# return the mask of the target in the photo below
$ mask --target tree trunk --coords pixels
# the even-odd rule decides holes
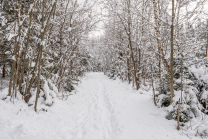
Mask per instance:
[[[160,39],[160,34],[159,30],[158,26],[159,28],[158,22],[157,7],[156,1],[154,0],[153,1],[154,15],[155,22],[156,28],[155,27],[156,33],[158,46],[159,52],[161,56],[164,66],[168,75],[170,75],[170,71],[167,61],[166,61],[164,53],[162,47]]]
[[[15,84],[14,80],[16,80],[14,78],[16,67],[17,53],[19,52],[19,49],[16,47],[18,47],[17,42],[17,37],[19,36],[16,36],[15,39],[15,44],[17,45],[14,45],[15,49],[14,47],[13,57],[15,57],[16,59],[13,59],[11,71],[10,78],[9,87],[9,91],[8,96],[11,96],[12,94],[12,86],[14,91],[14,82]],[[18,18],[18,14],[16,9],[15,12],[15,17],[16,21],[19,19]],[[16,23],[15,21],[15,25],[14,32],[16,32],[16,26],[17,22]],[[18,9],[17,2],[17,0],[16,0],[16,4],[15,8]]]
[[[171,43],[171,47],[170,62],[170,83],[171,97],[171,103],[172,105],[174,95],[173,80],[173,73],[174,75],[173,66],[173,61],[174,47],[174,16],[175,18],[174,11],[174,0],[172,0],[172,18],[171,33],[171,41],[170,39]]]
[[[154,83],[153,76],[153,69],[151,64],[152,77],[152,83],[153,95],[154,103],[156,107],[157,105],[155,95]]]
[[[5,76],[6,70],[5,69],[5,65],[4,63],[3,68],[2,78],[3,78],[7,77]]]
[[[31,28],[32,21],[33,17],[33,10],[31,10],[29,17],[30,21],[29,22],[29,27],[27,35],[27,39],[26,46],[25,50],[23,54],[23,62],[20,78],[19,86],[19,90],[21,93],[21,88],[23,81],[23,77],[25,69],[25,65],[26,57],[28,49],[30,36]]]
[[[129,58],[127,56],[127,78],[130,85],[131,82],[130,73],[129,62]],[[127,55],[128,55],[128,54],[127,53]]]
[[[207,32],[207,40],[206,53],[206,58],[208,56],[207,52],[208,54],[208,30]]]
[[[37,104],[40,91],[40,82],[41,68],[41,63],[42,53],[43,45],[41,44],[39,48],[39,52],[38,53],[39,57],[38,58],[38,63],[37,61],[38,65],[38,78],[37,87],[36,98],[35,105],[34,108],[36,113],[37,111]],[[44,28],[44,19],[45,21],[44,13],[45,3],[46,2],[42,1],[42,29],[41,30],[45,29]],[[44,32],[41,31],[41,41],[44,41]]]
[[[41,38],[41,41],[43,41],[45,37],[46,32],[48,28],[50,19],[53,13],[54,11],[55,13],[55,9],[57,1],[58,0],[56,0],[53,5],[51,10],[50,13],[49,17],[47,19],[45,27],[43,29],[44,23],[43,23],[45,20],[42,21]],[[25,94],[25,98],[24,98],[26,102],[28,102],[30,94],[30,90],[32,86],[33,82],[35,78],[35,73],[38,66],[38,62],[40,65],[39,60],[41,59],[38,59],[42,56],[40,56],[40,52],[39,51],[37,58],[35,66],[32,77],[30,81],[30,82],[27,92]],[[41,49],[41,53],[42,55],[42,51]],[[40,48],[42,46],[41,44]],[[43,2],[44,4],[44,1]],[[44,15],[43,16],[44,18]]]
[[[128,4],[127,2],[128,8],[128,32],[127,32],[129,44],[130,51],[130,55],[132,60],[133,66],[133,73],[134,77],[133,78],[135,81],[136,88],[138,91],[139,87],[139,84],[137,82],[137,78],[136,71],[137,73],[136,62],[135,64],[133,49],[131,37],[131,21],[132,23],[131,18],[131,14],[130,10],[131,6],[130,8],[131,4],[131,2],[132,1],[128,0]]]
[[[177,110],[177,128],[179,131],[180,127],[179,123],[180,117],[180,99],[179,97],[179,102]]]
[[[208,19],[207,21],[207,40],[206,53],[206,57],[208,57]]]
[[[28,86],[27,92],[23,93],[25,94],[24,98],[25,102],[29,102],[28,101],[30,97],[30,90],[32,86],[33,82],[35,78],[35,73],[38,66],[39,56],[39,52],[36,60],[36,62],[33,72],[32,77],[30,81],[29,88]]]
[[[141,49],[139,47],[139,58],[138,65],[139,63],[138,68],[140,72],[141,69]],[[138,86],[139,84],[140,86],[140,78],[141,76],[139,72],[137,79]],[[138,89],[139,89],[139,88],[138,87]]]
[[[42,46],[43,48],[42,44],[39,49],[39,54],[40,52],[39,56],[39,60],[38,64],[39,62],[38,67],[38,76],[37,89],[36,98],[35,105],[34,110],[35,108],[35,112],[37,112],[37,104],[40,91],[40,81],[41,69],[40,64],[41,66],[42,51]]]

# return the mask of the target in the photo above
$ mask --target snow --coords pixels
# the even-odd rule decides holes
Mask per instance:
[[[69,31],[69,33],[72,29],[70,26],[67,31]]]
[[[55,93],[51,90],[49,88],[48,83],[45,79],[44,83],[45,82],[43,87],[43,91],[44,89],[46,99],[45,104],[51,106],[52,104],[55,100],[53,98],[55,97]]]
[[[17,35],[15,34],[10,33],[8,36],[8,41],[9,41],[14,37]]]
[[[35,62],[32,62],[31,67],[35,67]]]
[[[165,119],[165,112],[161,109],[155,107],[152,101],[152,92],[141,91],[137,91],[125,82],[121,82],[120,80],[112,80],[110,79],[102,73],[87,73],[85,77],[83,77],[82,82],[75,91],[76,94],[69,96],[66,101],[56,99],[55,103],[49,107],[44,104],[44,101],[38,101],[38,113],[34,112],[33,106],[28,107],[26,103],[22,100],[20,95],[18,95],[19,98],[11,102],[9,98],[5,100],[0,100],[0,139],[141,139],[189,139],[183,132],[176,129],[177,122],[173,120],[169,120]],[[8,89],[4,89],[0,94],[0,99],[7,93]],[[48,86],[46,83],[43,89],[49,90]]]
[[[7,22],[7,19],[3,17],[2,24],[2,26],[5,26]]]

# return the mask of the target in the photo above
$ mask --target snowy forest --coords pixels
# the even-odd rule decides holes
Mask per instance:
[[[208,139],[208,0],[203,0],[0,0],[0,104],[0,139],[121,139]]]

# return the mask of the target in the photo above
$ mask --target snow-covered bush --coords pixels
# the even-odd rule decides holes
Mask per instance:
[[[198,66],[192,65],[188,66],[187,64],[183,64],[181,69],[181,63],[179,62],[175,62],[174,79],[174,94],[173,103],[171,104],[170,84],[168,75],[164,74],[161,78],[156,89],[157,91],[156,98],[157,106],[159,107],[163,107],[163,109],[167,112],[166,119],[170,120],[174,118],[177,122],[178,115],[179,117],[179,121],[181,126],[187,127],[191,121],[197,121],[194,119],[203,119],[201,115],[207,114],[207,104],[208,100],[207,81],[206,75],[204,75],[203,66],[199,66],[201,64],[197,64]],[[205,130],[201,131],[205,136],[206,134]],[[198,129],[198,135],[201,134]],[[178,114],[178,108],[179,109],[179,116]],[[194,124],[198,125],[198,122]]]

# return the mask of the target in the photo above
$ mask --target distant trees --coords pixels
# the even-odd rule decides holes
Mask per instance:
[[[207,73],[206,63],[207,51],[207,18],[204,7],[206,1],[202,0],[191,2],[193,1],[170,0],[172,1],[156,0],[151,1],[149,0],[106,0],[105,5],[106,14],[105,17],[107,20],[104,25],[105,35],[101,36],[98,43],[104,46],[98,50],[99,56],[102,55],[102,62],[103,71],[111,78],[115,79],[117,77],[130,83],[137,89],[144,88],[148,85],[152,86],[155,98],[155,104],[159,106],[164,106],[166,107],[171,105],[175,108],[169,112],[172,117],[176,116],[179,120],[179,122],[189,119],[186,114],[190,106],[187,99],[195,98],[201,103],[202,109],[197,106],[194,109],[201,111],[207,111],[207,98],[202,100],[202,96],[207,93],[207,80],[194,72],[193,67],[201,68],[205,66],[205,72]],[[188,85],[187,80],[191,81],[193,85]],[[180,96],[180,101],[175,99]],[[193,88],[195,88],[195,94],[193,94]],[[192,111],[195,116],[197,112]],[[186,93],[190,93],[185,98]],[[178,93],[180,89],[180,95]]]

